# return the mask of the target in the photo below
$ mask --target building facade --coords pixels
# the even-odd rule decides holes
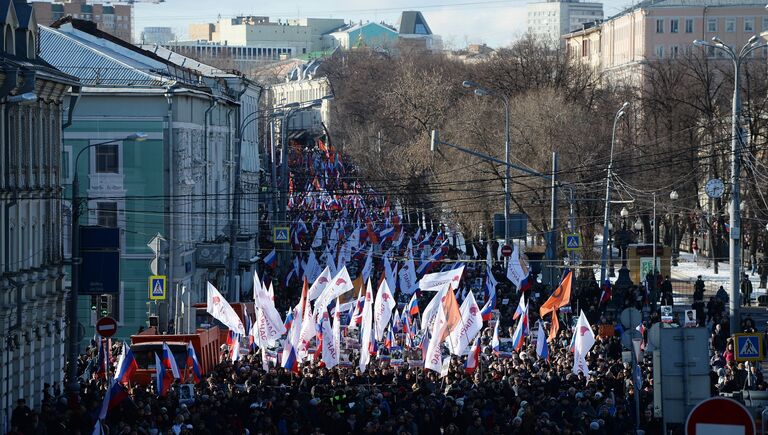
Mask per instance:
[[[664,0],[641,2],[636,6],[591,27],[563,35],[567,50],[572,59],[586,63],[604,74],[607,80],[628,80],[633,83],[641,83],[643,64],[648,61],[671,59],[692,53],[700,48],[694,46],[693,41],[697,39],[710,41],[713,36],[719,36],[728,46],[741,47],[752,36],[768,30],[768,16],[765,11],[765,2],[756,0],[738,0],[730,2],[710,0]],[[723,53],[708,48],[707,55],[712,58],[722,58]],[[756,53],[754,57],[766,57],[766,49]]]
[[[551,1],[527,3],[527,30],[532,35],[554,45],[560,45],[562,36],[582,27],[584,23],[597,21],[603,19],[603,4],[595,2],[583,2],[576,0],[569,1]]]
[[[383,23],[370,22],[366,23],[359,23],[350,25],[339,30],[323,35],[326,41],[325,46],[332,49],[338,47],[342,49],[347,50],[360,46],[372,48],[377,48],[388,49],[396,46],[398,39],[398,32],[394,28]]]
[[[241,76],[220,72],[208,66],[183,60],[144,50],[95,29],[91,23],[70,19],[59,23],[56,28],[41,28],[41,57],[80,78],[82,88],[71,126],[65,130],[63,160],[72,168],[65,183],[65,197],[71,197],[72,175],[76,169],[81,180],[79,196],[88,200],[87,213],[81,217],[81,224],[120,228],[120,293],[111,301],[110,314],[120,322],[119,337],[127,337],[148,323],[148,281],[154,256],[147,244],[157,233],[163,237],[157,273],[168,277],[168,299],[149,306],[149,313],[158,315],[162,331],[172,323],[178,332],[194,329],[194,319],[188,315],[190,304],[204,301],[207,280],[215,284],[232,298],[240,289],[228,289],[227,264],[237,162],[246,174],[258,173],[257,123],[241,126],[241,120],[257,110],[261,89]],[[236,274],[245,278],[240,284],[249,290],[256,229],[252,201],[242,201]],[[96,318],[88,298],[84,296],[80,302],[79,316],[87,331],[91,331]],[[75,168],[73,157],[87,145],[113,141],[90,149]],[[121,141],[133,132],[144,132],[147,136],[144,142]],[[258,181],[246,175],[240,178],[250,180],[249,189],[258,189]]]
[[[142,44],[166,44],[175,40],[176,36],[170,27],[145,27],[141,33],[140,42]]]
[[[133,13],[132,4],[95,3],[84,0],[55,0],[51,2],[35,1],[31,3],[35,11],[39,24],[48,25],[67,16],[74,18],[95,22],[100,30],[127,41],[132,41],[133,21]]]
[[[37,48],[37,23],[34,11],[24,0],[0,0],[0,19],[2,23],[2,73],[0,79],[0,210],[0,363],[0,434],[10,430],[6,425],[17,400],[24,399],[31,408],[39,408],[44,385],[62,384],[65,352],[65,335],[64,308],[66,299],[61,238],[62,229],[61,208],[61,160],[62,106],[68,102],[66,93],[78,83],[75,78],[62,73],[39,59]]]

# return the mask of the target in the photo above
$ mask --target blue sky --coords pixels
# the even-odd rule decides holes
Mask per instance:
[[[508,45],[525,32],[525,0],[282,0],[250,0],[167,0],[161,4],[135,3],[135,30],[138,34],[144,26],[169,26],[178,34],[185,35],[188,23],[197,22],[215,22],[218,16],[227,17],[243,14],[261,15],[273,18],[320,17],[331,17],[357,21],[384,21],[395,25],[402,10],[421,10],[433,32],[442,36],[445,43],[454,47],[462,47],[469,43],[483,42],[495,47]],[[631,4],[631,0],[609,0],[604,3],[604,11],[607,16],[613,15]]]

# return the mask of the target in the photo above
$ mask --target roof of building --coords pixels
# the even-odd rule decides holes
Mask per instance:
[[[373,26],[380,27],[395,34],[399,33],[395,28],[384,23],[372,22],[367,22],[365,23],[361,22],[357,22],[359,23],[349,24],[336,29],[329,32],[326,34],[337,33],[350,33],[364,28],[369,26]]]
[[[166,86],[172,83],[183,83],[186,87],[205,88],[201,84],[201,74],[193,69],[182,67],[151,52],[141,49],[118,38],[96,29],[95,23],[66,17],[54,23],[51,27],[40,26],[40,56],[55,67],[67,73],[80,78],[81,83],[86,86],[117,87],[151,87]]]
[[[213,77],[219,77],[230,78],[243,77],[238,71],[226,71],[200,62],[196,60],[178,53],[167,48],[156,44],[140,44],[139,47],[173,63],[180,66],[194,70],[206,76]]]
[[[399,29],[399,33],[402,35],[423,35],[425,36],[432,35],[432,32],[423,16],[421,12],[417,11],[403,11],[400,18]]]
[[[729,1],[717,0],[644,0],[606,19],[608,21],[617,18],[635,10],[655,8],[676,7],[693,7],[697,8],[704,7],[726,7],[749,6],[754,6],[765,7],[765,0],[733,0]]]

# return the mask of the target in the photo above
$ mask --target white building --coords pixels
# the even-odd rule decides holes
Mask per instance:
[[[143,44],[166,44],[176,39],[175,35],[170,27],[145,27],[141,34],[140,42]]]
[[[573,0],[571,1],[551,1],[531,3],[527,3],[527,28],[529,33],[545,41],[550,42],[554,45],[561,44],[561,36],[581,28],[584,23],[603,19],[603,3],[582,2]]]

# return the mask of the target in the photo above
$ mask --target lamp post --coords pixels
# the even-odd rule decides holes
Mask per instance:
[[[731,333],[739,332],[740,318],[740,279],[741,265],[740,214],[739,206],[740,202],[740,170],[741,148],[744,142],[744,134],[741,124],[741,102],[740,75],[742,62],[747,59],[752,52],[768,45],[760,41],[758,36],[754,34],[738,52],[724,43],[719,37],[713,37],[711,42],[695,40],[694,45],[708,47],[724,52],[732,61],[734,68],[734,85],[732,107],[731,156],[731,179],[729,253],[730,269],[730,292],[729,317]]]
[[[80,150],[75,158],[73,168],[72,196],[71,237],[71,285],[67,309],[67,320],[69,324],[68,335],[68,366],[67,370],[68,380],[66,387],[66,391],[71,394],[78,394],[80,388],[78,380],[78,368],[77,361],[79,357],[78,316],[78,303],[80,279],[80,266],[82,262],[80,251],[79,228],[80,207],[78,166],[79,160],[84,151],[98,146],[110,144],[121,141],[131,141],[140,142],[146,140],[147,136],[145,133],[135,133],[121,139],[115,139],[87,145]]]
[[[608,255],[609,225],[610,201],[610,186],[612,173],[613,157],[615,142],[616,130],[619,120],[625,113],[630,104],[629,102],[625,102],[616,113],[614,118],[609,159],[609,164],[607,169],[604,213],[603,230],[603,239],[601,261],[601,283],[604,283],[606,279],[606,263]]]
[[[672,214],[672,253],[671,266],[678,266],[678,254],[679,256],[678,248],[679,246],[677,238],[677,216],[676,212],[674,208],[674,203],[678,200],[679,196],[676,190],[671,191],[669,196],[671,201],[673,205]]]
[[[629,228],[627,228],[627,219],[629,215],[629,212],[626,207],[623,207],[620,212],[622,223],[621,231],[622,235],[620,243],[620,250],[622,264],[622,268],[626,267],[627,263],[627,246],[629,242]]]
[[[505,161],[504,200],[504,234],[505,244],[509,243],[509,222],[510,200],[509,184],[510,176],[510,167],[509,163],[510,157],[510,122],[509,99],[505,94],[499,91],[480,87],[477,83],[466,80],[461,84],[466,88],[474,89],[474,94],[478,96],[493,96],[501,100],[505,109]]]

